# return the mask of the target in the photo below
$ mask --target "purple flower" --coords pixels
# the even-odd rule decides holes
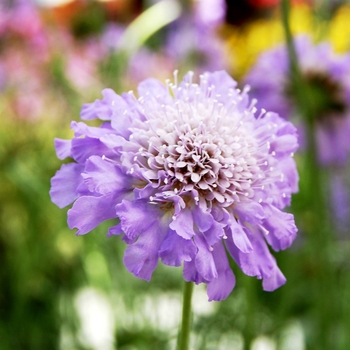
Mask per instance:
[[[194,2],[190,8],[186,10],[180,18],[169,25],[167,29],[168,35],[164,46],[166,54],[177,62],[181,62],[181,67],[187,67],[198,72],[218,70],[225,69],[228,65],[228,61],[222,40],[217,29],[224,21],[226,5],[224,0],[200,0]]]
[[[224,0],[199,0],[194,3],[194,16],[198,24],[204,26],[214,26],[219,25],[224,22],[225,15],[226,9],[226,5]]]
[[[301,73],[305,82],[310,87],[317,117],[315,133],[317,137],[319,161],[323,164],[343,164],[347,161],[350,148],[350,140],[348,136],[350,131],[350,55],[336,55],[328,42],[314,45],[307,36],[300,36],[295,39],[295,46]],[[258,100],[257,106],[276,112],[282,117],[288,119],[299,113],[296,109],[295,91],[291,88],[289,77],[289,61],[286,46],[282,45],[262,54],[255,65],[247,76],[245,82],[252,86],[252,96]]]
[[[170,266],[184,266],[183,275],[185,280],[197,283],[207,283],[209,300],[223,300],[235,286],[235,278],[229,264],[226,250],[245,274],[262,279],[264,290],[273,291],[286,281],[269,250],[268,244],[276,251],[289,247],[296,236],[297,229],[292,215],[281,210],[290,203],[291,194],[297,191],[298,176],[292,155],[298,147],[295,127],[274,113],[256,113],[255,101],[249,101],[248,89],[238,90],[235,81],[224,71],[201,74],[199,84],[193,82],[193,73],[189,72],[178,85],[175,71],[175,82],[166,81],[166,86],[154,79],[147,79],[138,85],[138,98],[131,92],[120,95],[109,89],[103,90],[103,99],[84,105],[81,112],[81,118],[87,120],[99,118],[103,121],[100,127],[93,127],[81,122],[72,122],[73,140],[56,140],[57,155],[61,159],[72,157],[74,162],[63,165],[52,179],[51,200],[61,208],[74,202],[68,213],[68,224],[71,229],[78,228],[77,235],[86,234],[105,220],[118,218],[120,223],[109,228],[108,235],[121,235],[128,246],[123,257],[127,269],[139,278],[150,280],[159,260]]]

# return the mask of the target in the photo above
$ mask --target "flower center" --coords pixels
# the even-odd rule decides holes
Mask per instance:
[[[331,116],[343,116],[346,109],[346,105],[344,102],[342,86],[325,73],[317,71],[309,71],[304,73],[304,81],[307,85],[310,96],[313,102],[313,113],[320,122],[324,122]],[[296,93],[290,84],[286,89],[286,93],[294,100],[296,99]]]
[[[185,194],[189,192],[195,193],[194,199],[198,201],[200,197],[210,201],[216,201],[227,207],[234,202],[253,197],[255,186],[261,188],[261,183],[266,176],[266,169],[262,170],[261,166],[266,167],[267,163],[263,156],[266,152],[259,152],[260,147],[267,147],[268,141],[262,145],[257,142],[254,126],[256,122],[253,112],[248,109],[244,112],[238,110],[234,103],[224,106],[214,99],[206,99],[190,102],[185,98],[162,108],[155,114],[153,104],[152,113],[147,113],[147,107],[144,112],[147,118],[147,128],[143,128],[134,133],[133,140],[137,141],[140,147],[134,159],[141,167],[147,169],[144,174],[162,194],[166,193]]]

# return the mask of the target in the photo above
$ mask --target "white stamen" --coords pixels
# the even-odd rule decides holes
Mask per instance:
[[[265,228],[262,226],[260,226],[260,228],[266,236],[267,235],[269,234],[269,231]]]

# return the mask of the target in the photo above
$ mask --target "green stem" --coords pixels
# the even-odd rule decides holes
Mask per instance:
[[[177,350],[189,350],[189,345],[191,326],[191,320],[192,316],[191,307],[191,302],[193,290],[194,285],[193,282],[184,282],[183,297],[182,319],[181,328],[178,337]]]
[[[290,74],[295,78],[300,78],[299,67],[298,68],[297,56],[294,45],[293,44],[293,38],[289,24],[290,2],[287,0],[282,0],[281,5],[281,14],[283,29],[284,29],[285,39],[287,44],[287,48],[289,56],[290,70]]]

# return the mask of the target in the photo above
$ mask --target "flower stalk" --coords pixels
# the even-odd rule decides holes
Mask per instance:
[[[192,282],[188,282],[184,281],[183,294],[182,318],[181,327],[179,331],[177,345],[177,350],[188,350],[189,348],[191,328],[192,313],[192,309],[191,305],[194,283]]]

